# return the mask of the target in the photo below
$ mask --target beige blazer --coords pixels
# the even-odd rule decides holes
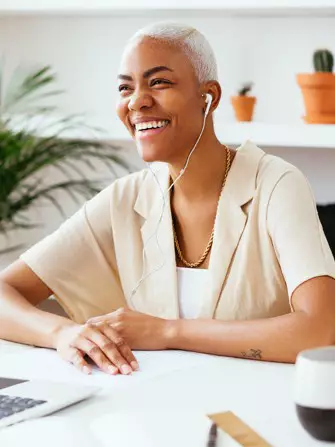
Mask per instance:
[[[335,276],[335,263],[317,215],[314,199],[309,184],[298,169],[281,159],[267,154],[248,140],[238,149],[219,203],[209,267],[210,285],[204,297],[199,317],[227,320],[241,320],[274,317],[290,312],[290,297],[297,286],[310,278],[323,275]],[[21,258],[53,291],[59,302],[75,321],[84,322],[90,317],[110,312],[126,304],[141,312],[172,319],[179,318],[175,253],[171,221],[171,211],[168,198],[157,233],[158,247],[155,234],[162,209],[162,197],[150,171],[144,170],[117,180],[87,203],[55,232],[24,253]],[[169,173],[166,165],[161,165],[155,175],[165,191],[169,183]],[[146,276],[130,303],[131,293],[142,276]]]

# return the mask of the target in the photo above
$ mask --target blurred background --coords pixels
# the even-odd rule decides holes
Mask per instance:
[[[116,177],[143,166],[134,145],[116,116],[115,105],[118,96],[116,76],[124,45],[136,30],[154,21],[169,20],[187,23],[194,26],[206,35],[216,54],[223,93],[222,101],[215,115],[215,124],[218,136],[226,144],[236,147],[248,137],[268,152],[280,156],[299,167],[310,180],[318,205],[335,203],[335,122],[310,124],[306,122],[306,111],[302,91],[297,81],[297,74],[315,72],[313,54],[319,48],[335,54],[335,0],[171,0],[164,2],[149,0],[47,0],[0,0],[0,53],[2,60],[1,100],[3,129],[1,148],[3,155],[8,147],[8,129],[25,129],[24,137],[45,135],[35,123],[45,123],[43,113],[49,115],[48,104],[59,107],[51,111],[58,115],[83,114],[85,123],[92,127],[79,127],[57,136],[57,144],[61,146],[60,139],[75,138],[108,144],[107,151],[116,155],[113,163],[114,173],[101,157],[93,157],[92,161],[83,165],[84,178],[89,181],[99,179],[106,185]],[[25,141],[19,158],[12,149],[10,156],[0,158],[0,195],[2,190],[3,226],[0,222],[0,267],[8,264],[22,251],[55,229],[86,200],[85,194],[78,194],[75,201],[65,188],[56,188],[40,200],[33,200],[23,207],[19,222],[38,223],[38,227],[30,228],[9,224],[15,213],[6,208],[9,199],[16,207],[17,195],[35,182],[60,183],[59,175],[65,175],[68,181],[78,178],[76,154],[71,160],[61,159],[73,166],[65,174],[48,163],[25,178],[24,189],[19,178],[5,192],[5,185],[13,178],[14,166],[9,176],[6,170],[14,158],[17,167],[23,151],[26,158],[31,155],[32,144]],[[4,95],[11,83],[12,89],[23,85],[15,70],[20,66],[36,75],[41,68],[48,67],[55,78],[44,84],[43,77],[50,75],[48,70],[24,84],[24,89],[36,81],[42,81],[42,88],[54,85],[65,93],[42,97],[43,107],[37,108],[30,114],[28,127],[24,103],[19,110],[10,111],[10,122],[4,102]],[[230,98],[240,95],[242,86],[248,83],[253,83],[247,94],[256,98],[251,121],[238,121]],[[95,130],[92,126],[101,128],[103,132]]]

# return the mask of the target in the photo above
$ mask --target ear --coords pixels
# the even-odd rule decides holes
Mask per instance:
[[[210,108],[209,112],[213,112],[218,106],[220,102],[222,93],[221,87],[218,81],[207,81],[209,82],[204,83],[201,89],[203,95],[206,97],[206,93],[207,94],[211,95],[212,99]],[[206,110],[205,108],[204,111]]]

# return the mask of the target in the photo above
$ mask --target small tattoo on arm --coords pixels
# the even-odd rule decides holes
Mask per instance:
[[[242,356],[242,357],[252,359],[258,360],[262,360],[262,351],[259,349],[251,349],[246,352],[245,351],[241,352]]]

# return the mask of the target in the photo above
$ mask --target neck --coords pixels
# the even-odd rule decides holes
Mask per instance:
[[[194,201],[206,199],[217,195],[221,190],[225,172],[227,155],[225,146],[220,143],[214,132],[206,132],[206,128],[203,134],[189,161],[189,163],[184,173],[174,186],[174,197],[181,200]],[[186,162],[187,155],[183,159],[169,164],[169,169],[172,181],[175,181]]]

